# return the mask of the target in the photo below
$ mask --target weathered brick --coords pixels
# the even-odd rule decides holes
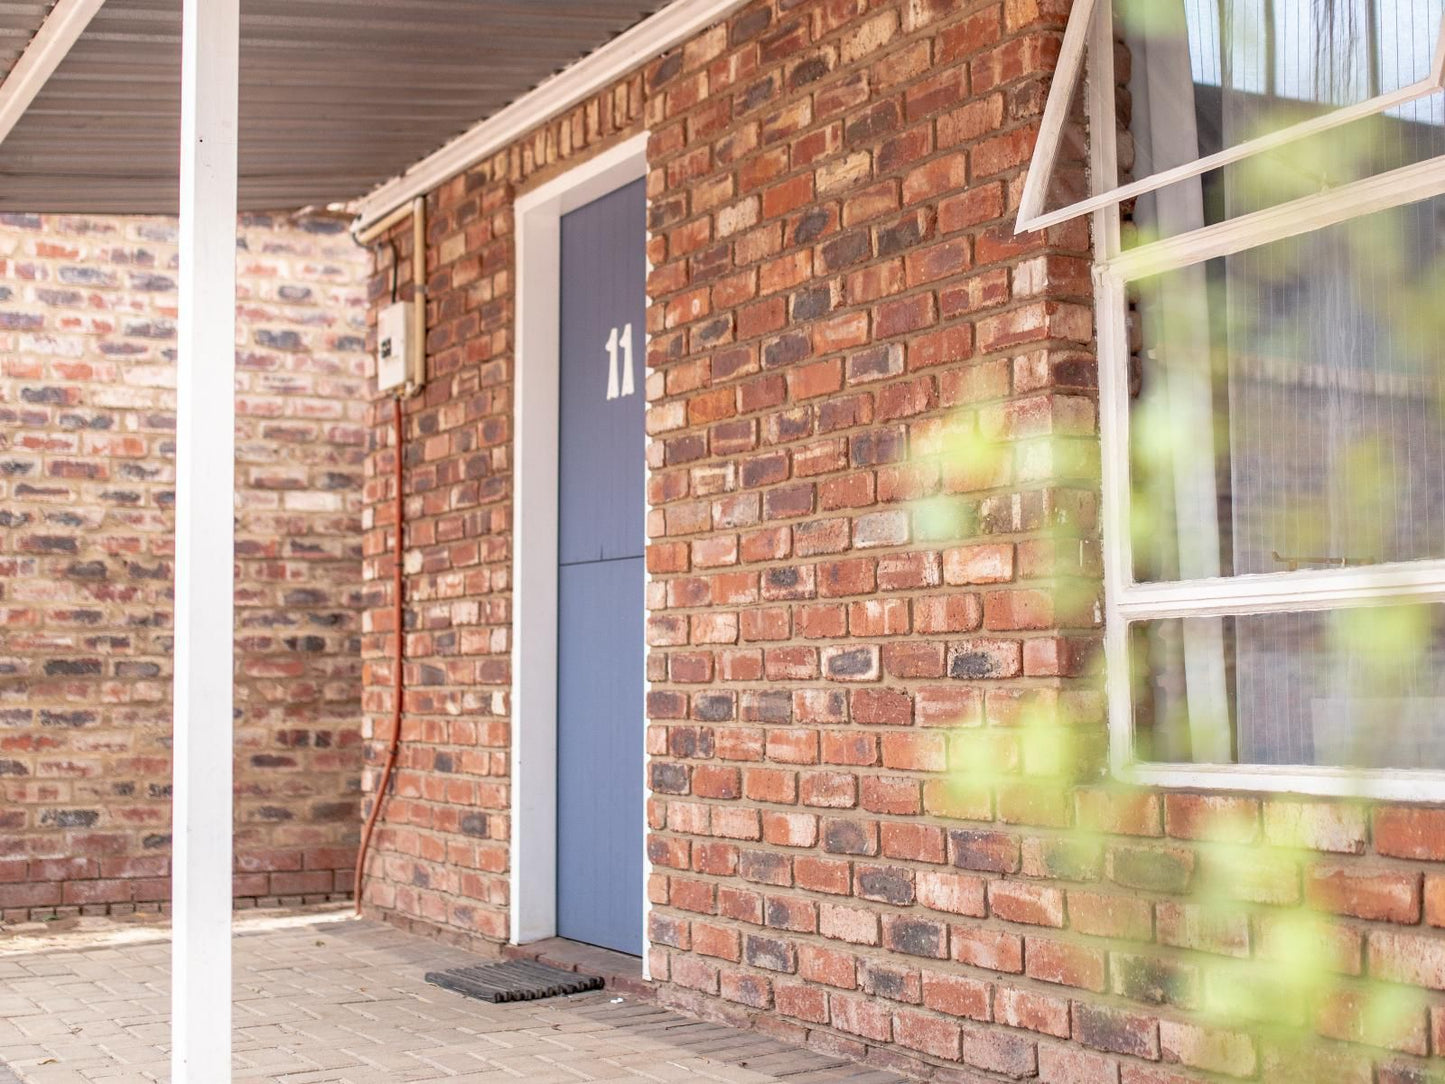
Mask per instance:
[[[1165,798],[1165,830],[1168,835],[1184,839],[1247,843],[1257,839],[1259,814],[1258,803],[1255,799],[1216,795],[1186,794],[1167,794]]]
[[[917,876],[916,890],[919,904],[934,910],[955,914],[982,917],[986,914],[985,881],[981,878],[970,875],[931,871],[920,871]]]
[[[1236,1077],[1246,1077],[1255,1073],[1258,1057],[1254,1041],[1245,1034],[1169,1020],[1160,1020],[1159,1025],[1160,1046],[1164,1060]]]
[[[985,969],[1010,973],[1022,973],[1024,969],[1024,944],[1021,936],[1003,931],[989,926],[955,926],[951,932],[952,955],[955,960]]]
[[[873,1001],[858,997],[835,994],[830,995],[831,1019],[832,1025],[842,1031],[876,1041],[888,1041],[892,1038],[891,1015],[886,1008]]]
[[[1039,1044],[1039,1080],[1047,1084],[1116,1084],[1120,1079],[1120,1064],[1113,1058],[1074,1047],[1064,1047],[1051,1044]],[[1144,1084],[1149,1077],[1139,1077],[1134,1084]],[[1150,1069],[1146,1068],[1142,1072],[1149,1073]]]
[[[1277,846],[1304,847],[1325,851],[1356,854],[1363,853],[1366,843],[1368,821],[1364,811],[1358,806],[1336,803],[1272,800],[1265,803],[1263,814],[1266,841]]]
[[[1007,880],[996,880],[989,883],[989,908],[993,915],[1010,922],[1057,927],[1064,925],[1064,894],[1059,888]]]
[[[960,1056],[960,1033],[958,1025],[921,1013],[904,1011],[894,1014],[894,1034],[897,1041],[905,1046],[939,1058],[953,1060]]]
[[[0,418],[0,569],[7,630],[2,669],[9,701],[26,707],[0,724],[0,864],[21,854],[35,857],[0,872],[0,909],[7,920],[49,916],[57,906],[94,915],[168,900],[171,808],[170,718],[175,449],[176,226],[171,218],[0,216],[0,252],[23,259],[0,258]],[[370,255],[352,242],[340,218],[243,215],[238,224],[238,319],[236,571],[236,897],[325,900],[349,893],[363,762],[363,498],[367,477],[366,310]],[[450,800],[477,805],[469,785],[460,784]],[[485,811],[467,825],[489,832]]]
[[[966,976],[946,974],[924,970],[922,974],[922,1001],[926,1007],[949,1015],[985,1021],[990,1018],[989,984]]]
[[[1173,1024],[1202,1028],[1200,952],[1271,951],[1271,921],[1301,896],[1302,849],[1360,855],[1369,839],[1392,876],[1419,877],[1442,827],[1404,805],[1365,810],[1331,802],[1117,788],[1102,781],[1105,706],[1093,680],[1101,554],[1097,480],[1089,463],[1098,425],[1088,223],[1015,237],[1012,218],[1068,11],[1062,0],[957,5],[940,0],[748,4],[614,87],[570,109],[438,191],[429,259],[433,382],[409,407],[413,441],[407,642],[418,679],[407,722],[408,754],[383,846],[399,869],[373,872],[378,889],[403,888],[398,918],[434,917],[470,936],[505,939],[512,634],[511,518],[527,497],[513,490],[515,195],[630,132],[649,128],[648,609],[650,897],[668,976],[697,1012],[784,1017],[838,1049],[936,1076],[1161,1082],[1259,1068],[1234,1042],[1177,1030],[1154,1046],[1148,1006],[1164,1005]],[[1418,883],[1403,907],[1397,885],[1330,898],[1355,919],[1329,927],[1327,958],[1340,964],[1369,937],[1372,974],[1431,980],[1429,936],[1404,948],[1380,922],[1445,919]],[[378,734],[389,704],[385,587],[387,443],[383,416],[373,411],[367,467],[365,714]],[[976,432],[1016,443],[1003,466],[945,463],[959,434]],[[1217,928],[1181,896],[1225,882],[1219,896],[1245,903]],[[64,399],[74,381],[36,375],[36,393]],[[485,840],[490,868],[452,891]],[[386,297],[388,252],[381,251],[371,296]],[[64,661],[105,665],[105,650],[85,648]],[[272,338],[264,350],[292,358],[289,339]],[[47,527],[38,537],[63,548],[69,533]],[[1033,715],[1056,719],[1057,730],[1034,734]],[[56,799],[55,809],[85,811],[98,803]],[[1261,857],[1224,862],[1233,847]]]
[[[1102,951],[1071,942],[1029,937],[1025,939],[1026,972],[1031,978],[1101,992],[1105,987],[1105,960]]]
[[[1148,900],[1134,896],[1078,890],[1070,890],[1067,895],[1067,903],[1070,927],[1079,932],[1093,936],[1147,941],[1151,939],[1153,930],[1152,907]]]
[[[1421,877],[1420,873],[1344,865],[1318,865],[1309,870],[1305,883],[1306,897],[1312,905],[1336,913],[1369,920],[1413,924],[1419,921],[1421,910]]]
[[[1066,1039],[1071,1035],[1070,1004],[1066,999],[1054,997],[1033,991],[1001,985],[996,988],[994,1000],[994,1017],[1000,1022],[1012,1027],[1038,1032]]]
[[[1445,991],[1445,941],[1430,936],[1377,929],[1369,931],[1366,939],[1369,968],[1372,975],[1383,980],[1410,984]]]
[[[962,1027],[962,1058],[969,1065],[1012,1078],[1022,1078],[1035,1075],[1037,1070],[1037,1044],[1030,1039],[999,1029],[970,1024]]]
[[[1158,1060],[1160,1054],[1159,1033],[1159,1021],[1153,1017],[1079,1001],[1073,1005],[1073,1037],[1079,1042],[1094,1049],[1153,1060]]]
[[[1375,848],[1380,854],[1400,858],[1439,861],[1445,860],[1445,809],[1388,806],[1377,809],[1374,814],[1373,829]]]

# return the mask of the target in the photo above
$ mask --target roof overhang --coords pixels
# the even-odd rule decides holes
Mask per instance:
[[[243,210],[281,210],[359,202],[366,220],[377,219],[739,6],[739,0],[458,0],[245,0],[242,16],[240,152],[240,205]],[[175,213],[179,136],[180,0],[62,0],[56,3],[19,1],[0,16],[0,108],[18,73],[19,45],[43,41],[48,15],[73,7],[70,27],[88,5],[99,8],[59,54],[47,79],[30,77],[34,94],[0,147],[0,212]]]

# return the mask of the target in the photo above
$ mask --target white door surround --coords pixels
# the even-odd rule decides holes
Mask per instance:
[[[643,131],[514,200],[516,263],[514,390],[514,439],[511,640],[511,731],[510,942],[520,945],[556,935],[557,600],[560,276],[560,222],[563,215],[647,174],[647,133]],[[644,854],[644,926],[646,922],[646,878],[651,870]],[[638,756],[645,757],[644,726],[639,728]],[[645,972],[648,942],[643,930]]]

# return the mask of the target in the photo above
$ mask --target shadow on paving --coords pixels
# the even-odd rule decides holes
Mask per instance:
[[[465,953],[379,924],[334,914],[275,917],[245,915],[236,924],[234,1081],[286,1084],[390,1084],[413,1081],[490,1082],[669,1081],[811,1084],[898,1084],[908,1079],[758,1035],[692,1019],[609,990],[529,1002],[489,1005],[425,984],[423,973],[479,961]],[[59,933],[26,941],[0,939],[0,1084],[138,1084],[169,1079],[168,942],[163,928],[146,931]]]

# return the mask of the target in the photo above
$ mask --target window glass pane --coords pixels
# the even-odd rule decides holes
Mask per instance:
[[[1068,91],[1068,101],[1055,158],[1047,177],[1043,200],[1043,211],[1048,212],[1068,207],[1090,196],[1088,98],[1087,89],[1096,59],[1086,51],[1084,61]],[[1062,94],[1063,85],[1057,81],[1050,91],[1051,95]],[[1095,17],[1106,10],[1102,6],[1095,9]]]
[[[1126,226],[1123,239],[1126,248],[1177,235],[1322,192],[1355,181],[1445,155],[1445,125],[1418,120],[1415,114],[1428,112],[1435,105],[1445,104],[1445,94],[1401,106],[1401,112],[1372,116],[1271,150],[1142,195],[1122,206]]]
[[[1130,438],[1134,571],[1139,581],[1188,579],[1445,558],[1445,282],[1445,199],[1433,199],[1142,281],[1131,287],[1135,350],[1131,368]]]
[[[1115,29],[1124,49],[1133,108],[1130,129],[1138,146],[1135,176],[1142,177],[1328,112],[1415,85],[1430,76],[1445,0],[1115,0]],[[1436,96],[1427,107],[1403,107],[1398,113],[1423,122],[1445,120],[1445,99]]]
[[[1136,758],[1145,762],[1327,766],[1366,769],[1445,769],[1445,607],[1429,605],[1143,622],[1131,627]]]
[[[1143,178],[1325,113],[1414,85],[1429,77],[1445,8],[1445,0],[1116,0],[1116,33],[1120,40],[1121,182]],[[1147,195],[1124,209],[1138,230],[1125,232],[1127,245],[1171,236],[1445,153],[1445,93],[1438,92]]]

